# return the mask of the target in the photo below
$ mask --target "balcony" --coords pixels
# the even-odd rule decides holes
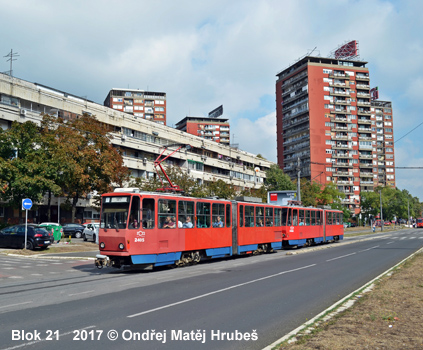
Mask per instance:
[[[345,79],[349,80],[350,78],[351,77],[347,74],[343,73],[330,73],[329,76],[329,78],[338,79]]]
[[[370,128],[359,127],[358,129],[357,129],[359,133],[372,133],[372,129]]]
[[[368,81],[370,80],[368,75],[356,74],[356,80],[363,80]]]
[[[360,172],[360,178],[364,177],[365,178],[373,177],[373,173],[371,172]]]
[[[349,168],[354,166],[350,163],[346,162],[337,162],[332,164],[336,167],[340,167]]]
[[[357,121],[358,124],[371,124],[371,120],[366,118],[358,118]]]

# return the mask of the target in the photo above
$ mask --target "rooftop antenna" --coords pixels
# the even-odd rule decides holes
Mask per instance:
[[[15,52],[14,54],[12,48],[9,54],[8,52],[8,55],[4,56],[10,58],[6,61],[10,61],[10,68],[9,75],[12,76],[13,76],[13,72],[12,65],[13,61],[14,61],[18,60],[13,57],[19,57],[19,54]],[[7,72],[6,73],[7,75]]]

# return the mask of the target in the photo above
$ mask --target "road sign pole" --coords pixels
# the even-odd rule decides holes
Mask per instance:
[[[24,210],[26,211],[25,220],[25,237],[24,248],[22,249],[26,249],[27,243],[27,230],[28,214],[28,210],[30,210],[31,209],[33,204],[31,199],[27,198],[22,200],[22,210]]]
[[[26,250],[27,244],[27,224],[28,210],[24,210],[26,211],[25,222],[25,237],[24,250]]]

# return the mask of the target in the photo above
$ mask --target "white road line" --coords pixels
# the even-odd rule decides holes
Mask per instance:
[[[391,244],[395,242],[392,241],[385,244]]]
[[[12,350],[28,346],[29,345],[31,345],[42,342],[47,341],[47,339],[40,339],[42,340],[37,340],[29,342],[11,347],[3,349],[1,350]],[[73,330],[65,333],[61,333],[59,334],[59,338],[70,334],[74,334],[75,330]],[[95,328],[97,326],[89,326],[87,327],[81,328],[80,330]]]
[[[363,252],[371,250],[379,247],[379,245],[377,246],[371,247],[364,250],[359,251],[359,252]]]
[[[68,296],[73,296],[77,295],[90,293],[94,292],[94,290],[90,290],[90,291],[81,292],[72,294],[68,294]]]
[[[257,282],[276,277],[289,273],[305,269],[315,266],[317,265],[315,264],[310,265],[291,270],[285,271],[250,281],[225,288],[211,292],[177,302],[166,305],[135,314],[126,316],[129,318],[132,318],[164,309],[172,307],[178,305],[203,298],[216,294],[233,289]]]
[[[141,282],[130,282],[132,283],[128,283],[121,285],[123,286],[127,286],[137,284]]]
[[[27,304],[32,303],[32,301],[27,301],[29,302],[24,302],[20,303],[7,305],[1,306],[0,307],[1,308],[11,307],[16,306]]]
[[[355,252],[353,253],[341,256],[327,260],[325,261],[327,262],[339,259],[353,255],[357,254]]]

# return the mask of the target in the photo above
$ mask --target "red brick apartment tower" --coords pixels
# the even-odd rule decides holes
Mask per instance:
[[[201,137],[205,139],[212,140],[216,142],[224,144],[229,146],[230,142],[230,125],[227,118],[194,117],[187,116],[175,125],[176,129],[187,132],[193,135]]]
[[[374,158],[373,163],[375,169],[377,165],[377,178],[375,178],[375,185],[388,186],[395,188],[396,187],[395,174],[394,140],[393,131],[393,123],[392,102],[375,100],[370,103],[375,114],[375,125],[372,125],[373,132],[376,132],[376,145],[372,144],[377,153],[372,155],[378,159]]]
[[[166,125],[166,93],[162,92],[157,92],[129,89],[112,89],[108,94],[103,105],[132,115],[136,118],[141,118],[153,121],[161,124]]]
[[[359,213],[360,191],[372,191],[378,179],[377,168],[373,166],[376,158],[376,133],[371,129],[375,123],[375,115],[372,111],[369,80],[369,72],[365,61],[307,56],[277,74],[276,90],[277,114],[277,153],[279,166],[293,179],[297,176],[297,159],[300,158],[301,177],[324,184],[332,180],[346,196],[343,202],[352,212]]]

